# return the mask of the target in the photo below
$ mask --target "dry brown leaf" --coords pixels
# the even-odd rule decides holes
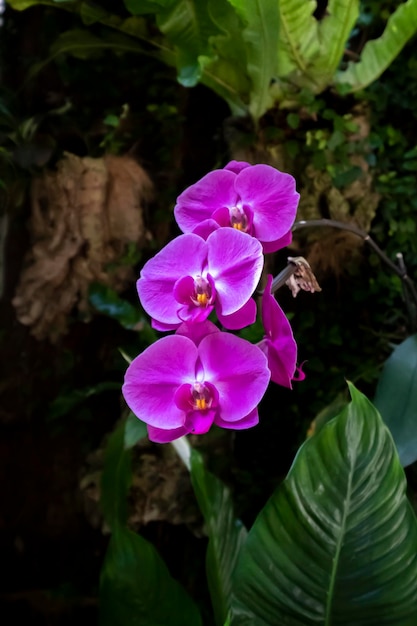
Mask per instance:
[[[47,171],[40,177],[33,180],[31,191],[32,211],[30,225],[32,247],[27,256],[13,302],[20,323],[31,326],[31,333],[39,339],[49,338],[53,342],[66,331],[70,312],[75,307],[87,317],[89,313],[88,294],[90,283],[98,281],[120,292],[134,279],[131,268],[118,263],[130,244],[143,245],[146,235],[143,217],[144,205],[152,197],[152,183],[143,168],[130,157],[108,155],[101,159],[83,158],[67,153],[57,165],[56,171]]]

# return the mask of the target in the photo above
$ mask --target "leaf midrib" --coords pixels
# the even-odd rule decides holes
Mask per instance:
[[[337,572],[339,564],[339,559],[343,544],[344,539],[346,532],[346,526],[347,518],[350,507],[352,492],[352,484],[354,471],[354,467],[356,462],[356,454],[355,457],[351,464],[351,470],[349,474],[344,510],[338,539],[330,577],[330,581],[328,593],[328,600],[326,604],[326,610],[324,626],[331,626],[331,611],[333,606],[334,594]]]
[[[296,43],[293,43],[292,37],[291,37],[287,21],[285,15],[280,8],[280,21],[282,25],[285,32],[286,38],[292,51],[293,57],[296,63],[302,72],[306,74],[307,67],[297,49]]]

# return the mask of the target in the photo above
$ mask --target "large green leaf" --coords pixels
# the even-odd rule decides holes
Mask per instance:
[[[243,25],[238,15],[231,5],[226,0],[208,0],[208,8],[210,16],[221,34],[210,36],[209,42],[213,55],[206,60],[203,73],[200,81],[212,89],[228,102],[233,114],[238,115],[247,115],[248,111],[247,107],[251,85],[247,70],[246,46],[242,36]]]
[[[270,499],[250,531],[237,566],[232,625],[271,626],[415,626],[417,619],[417,521],[405,494],[406,481],[390,434],[373,405],[351,385],[352,402],[344,411],[301,447],[287,478]]]
[[[55,2],[52,0],[7,0],[7,4],[15,10],[22,11],[33,6],[39,5],[41,4],[49,6],[54,6]]]
[[[126,8],[132,15],[155,14],[173,4],[176,0],[124,0],[124,4]]]
[[[180,584],[171,577],[165,564],[153,546],[143,538],[125,528],[116,526],[111,537],[100,578],[100,626],[201,626],[202,622],[197,608]]]
[[[209,16],[207,5],[207,0],[179,0],[172,5],[157,13],[157,23],[159,28],[176,50],[177,54],[177,63],[178,79],[181,84],[187,87],[194,86],[200,80],[203,67],[202,56],[205,60],[211,56],[209,41],[210,37],[217,35],[219,31]]]
[[[267,110],[273,106],[273,100],[271,92],[271,81],[275,78],[277,69],[277,58],[279,23],[278,4],[276,0],[227,0],[236,10],[245,26],[242,35],[246,43],[247,63],[247,70],[252,82],[249,108],[254,120],[258,120]]]
[[[319,42],[317,34],[317,20],[312,16],[317,6],[316,0],[282,0],[278,3],[280,24],[279,35],[277,39],[278,47],[278,77],[291,77],[291,81],[296,81],[299,76],[304,76],[308,73],[312,59],[319,51]]]
[[[147,437],[147,428],[145,423],[140,420],[131,412],[130,412],[126,420],[124,432],[124,445],[125,449],[129,449],[136,445],[139,441]]]
[[[359,13],[359,0],[330,0],[327,7],[326,15],[319,23],[318,35],[320,40],[320,54],[315,61],[312,76],[316,84],[319,91],[329,86],[332,82],[336,71],[344,54],[348,39],[358,17]]]
[[[128,421],[123,421],[110,436],[106,449],[101,485],[101,506],[106,520],[112,531],[111,537],[100,577],[100,626],[201,626],[201,619],[198,610],[179,583],[171,577],[165,564],[153,546],[147,540],[127,529],[127,493],[131,483],[132,476],[130,447],[144,435],[143,429],[130,427],[130,432],[126,430],[126,425],[132,419],[129,415]]]
[[[127,494],[130,487],[132,478],[131,457],[131,451],[125,448],[125,419],[110,436],[105,451],[104,465],[101,480],[101,489],[100,504],[105,520],[112,530],[121,525],[125,524],[127,520]]]
[[[362,52],[360,61],[356,63],[351,62],[345,71],[339,72],[336,76],[336,84],[349,85],[352,91],[362,89],[377,79],[388,67],[396,57],[407,42],[417,31],[417,0],[409,0],[399,6],[391,16],[382,35],[378,39],[367,42]]]
[[[389,428],[394,438],[402,465],[406,466],[417,460],[417,335],[413,335],[397,346],[386,362],[381,376],[378,382],[374,403],[380,412],[384,421]]]
[[[149,344],[157,340],[157,333],[152,329],[141,308],[133,305],[119,296],[114,290],[107,286],[100,283],[93,283],[89,289],[89,301],[95,308],[99,312],[119,322],[126,329],[139,331],[143,337]]]
[[[201,456],[196,450],[192,450],[191,459],[191,478],[193,487],[200,509],[203,514],[209,541],[206,559],[206,570],[216,625],[223,626],[231,606],[232,575],[239,555],[240,549],[246,538],[247,531],[240,521],[234,517],[233,505],[229,489],[218,479],[212,474],[206,470]]]

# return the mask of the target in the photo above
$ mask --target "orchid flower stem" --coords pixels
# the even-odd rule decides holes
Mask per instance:
[[[186,467],[190,472],[191,468],[191,449],[190,445],[188,441],[185,437],[181,437],[171,442],[171,444]]]
[[[417,290],[415,285],[409,276],[401,253],[397,253],[398,264],[395,264],[379,247],[374,240],[370,237],[368,233],[350,224],[329,219],[319,219],[315,220],[300,221],[295,223],[292,230],[295,231],[305,228],[318,227],[329,227],[347,231],[352,233],[363,239],[381,259],[403,282],[403,291],[404,297],[408,310],[412,326],[415,327],[416,323],[416,315],[412,308],[417,309]],[[278,279],[280,275],[273,281]]]
[[[294,263],[288,262],[288,265],[273,279],[271,287],[271,293],[275,293],[278,289],[285,285],[289,278],[294,274],[297,269],[297,267]]]
[[[271,286],[271,294],[275,293],[278,289],[285,285],[288,279],[294,274],[297,269],[297,266],[289,261],[287,266],[273,279]],[[256,292],[256,296],[262,296],[265,291],[259,288]]]

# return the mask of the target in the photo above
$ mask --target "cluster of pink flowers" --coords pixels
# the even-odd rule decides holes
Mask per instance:
[[[128,405],[136,416],[146,423],[150,440],[161,443],[169,442],[184,435],[206,433],[213,424],[225,428],[242,429],[257,425],[259,417],[257,408],[270,380],[289,388],[296,375],[297,349],[289,322],[271,293],[272,275],[268,280],[262,299],[262,320],[265,331],[264,338],[257,346],[231,333],[222,331],[206,318],[214,311],[221,325],[228,330],[239,330],[256,320],[256,305],[252,296],[260,280],[264,259],[263,254],[276,251],[289,244],[299,198],[293,177],[270,166],[231,161],[224,169],[212,171],[178,196],[175,212],[176,221],[184,234],[177,237],[144,265],[137,286],[142,306],[152,319],[152,326],[159,331],[175,331],[175,334],[161,338],[133,360],[126,372],[123,394]]]

